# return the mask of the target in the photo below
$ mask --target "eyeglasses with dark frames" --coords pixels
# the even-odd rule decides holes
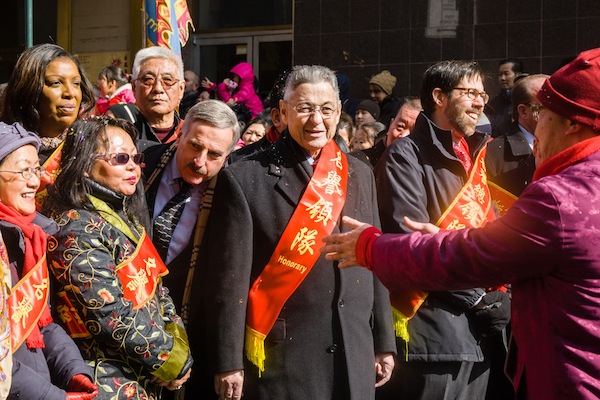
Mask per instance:
[[[22,170],[18,171],[4,170],[0,171],[0,172],[5,173],[7,173],[20,174],[25,181],[29,181],[33,176],[35,176],[39,179],[40,179],[45,175],[46,171],[45,169],[44,169],[40,166],[34,168],[30,167],[25,168]]]
[[[112,153],[108,154],[95,154],[94,158],[103,160],[107,162],[113,166],[120,165],[124,165],[128,163],[131,158],[135,164],[139,165],[143,167],[144,165],[144,153],[139,153],[132,156],[127,153]]]
[[[143,85],[150,88],[154,87],[157,81],[160,81],[162,86],[166,88],[170,88],[181,81],[170,76],[166,76],[156,77],[152,75],[146,75],[135,80],[139,82]]]
[[[453,90],[457,90],[461,91],[461,95],[466,95],[469,99],[474,100],[476,100],[480,95],[485,105],[489,100],[489,96],[486,92],[477,90],[478,89],[470,88],[455,87],[451,89]]]

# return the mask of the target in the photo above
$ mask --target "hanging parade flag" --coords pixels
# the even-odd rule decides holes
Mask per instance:
[[[144,0],[144,8],[146,23],[146,34],[147,46],[160,46],[169,48],[179,55],[181,54],[181,47],[184,46],[189,38],[189,27],[194,28],[192,20],[187,5],[186,0]]]

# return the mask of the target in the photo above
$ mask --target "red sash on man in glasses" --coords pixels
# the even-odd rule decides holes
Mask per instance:
[[[477,157],[469,174],[467,182],[437,222],[436,225],[443,230],[458,230],[471,227],[478,228],[495,219],[490,192],[488,185],[485,166],[485,160],[486,148],[484,148]],[[410,289],[391,292],[390,297],[394,319],[396,335],[404,340],[407,347],[410,337],[408,331],[408,322],[416,313],[427,297],[428,293],[421,290],[411,290]]]

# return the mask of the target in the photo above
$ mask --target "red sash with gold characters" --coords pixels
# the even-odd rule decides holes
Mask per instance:
[[[153,297],[160,277],[167,275],[168,270],[148,236],[143,231],[136,249],[131,256],[116,267],[116,271],[123,288],[123,297],[132,302],[134,309],[139,309]],[[79,315],[77,310],[69,299],[64,290],[58,293],[57,303],[57,312],[70,335],[75,338],[91,337],[83,320]]]
[[[143,230],[139,243],[131,257],[116,267],[116,270],[122,284],[125,298],[133,302],[133,309],[139,309],[148,301],[153,297],[158,283],[159,278],[168,274],[168,270],[150,239]]]
[[[19,281],[12,289],[12,292],[8,299],[9,310],[11,323],[11,339],[13,352],[18,349],[36,326],[44,310],[47,306],[49,291],[49,278],[48,269],[46,263],[46,257],[45,253],[35,266],[24,276]]]
[[[40,185],[35,196],[36,208],[39,213],[48,194],[47,186],[52,185],[56,178],[60,163],[62,148],[63,148],[64,140],[45,162],[42,166],[42,168],[45,172],[45,174],[40,180]]]
[[[443,214],[435,224],[443,230],[457,230],[471,227],[478,228],[495,219],[492,207],[492,202],[486,174],[485,161],[486,148],[484,148],[477,157],[469,175],[467,182]],[[392,304],[396,334],[407,343],[409,342],[408,322],[416,313],[429,293],[419,290],[403,290],[390,293],[390,299]]]
[[[488,185],[493,202],[497,209],[500,216],[504,216],[508,210],[514,203],[518,197],[491,181],[488,181]]]
[[[264,340],[272,328],[285,303],[308,275],[320,255],[318,248],[322,238],[330,234],[336,225],[345,202],[348,177],[348,168],[346,156],[338,147],[332,139],[322,150],[320,157],[308,186],[285,229],[268,263],[249,291],[246,324],[245,352],[248,359],[259,368],[259,376],[264,370],[265,353],[264,348]]]

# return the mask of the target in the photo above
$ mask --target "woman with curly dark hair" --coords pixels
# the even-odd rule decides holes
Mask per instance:
[[[143,155],[136,150],[137,132],[131,123],[106,117],[77,120],[68,130],[61,154],[60,170],[44,206],[48,214],[52,215],[59,225],[59,232],[49,240],[48,253],[51,269],[59,283],[58,297],[64,326],[75,340],[89,366],[94,370],[95,382],[99,388],[99,399],[160,399],[162,387],[177,391],[190,375],[192,360],[185,330],[166,288],[162,284],[162,278],[168,271],[145,232],[141,222],[146,214],[140,180]]]

